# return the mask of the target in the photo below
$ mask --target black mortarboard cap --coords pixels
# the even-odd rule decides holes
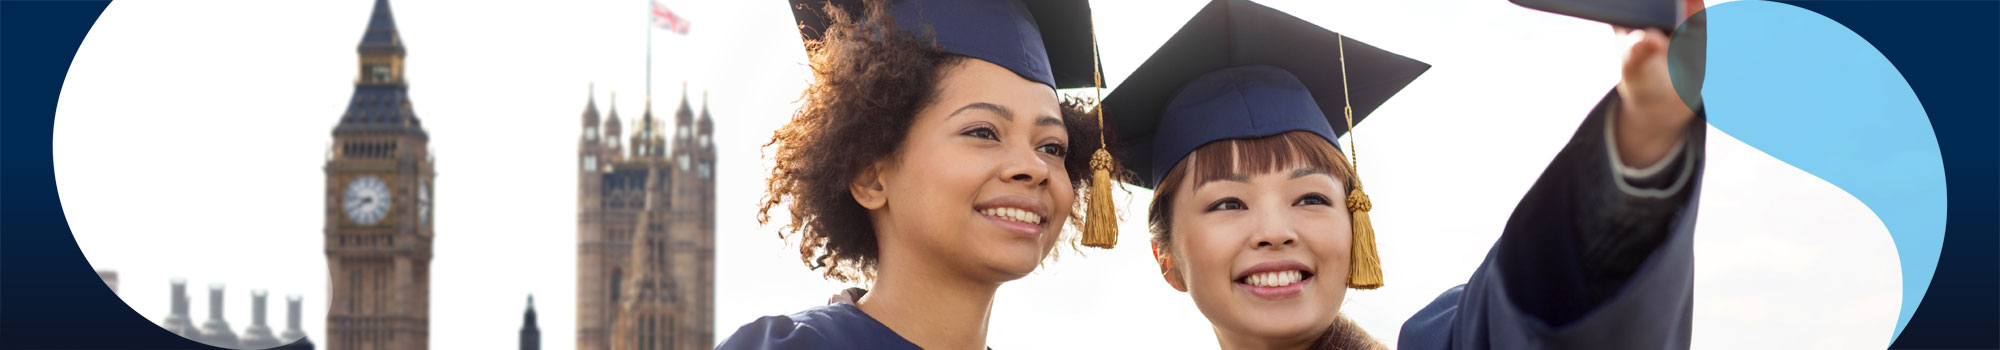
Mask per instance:
[[[926,32],[945,52],[981,59],[1009,69],[1026,79],[1043,83],[1057,89],[1095,87],[1094,77],[1095,69],[1091,16],[1088,0],[886,0],[898,28],[923,36]],[[789,0],[804,40],[819,40],[830,23],[830,17],[822,12],[829,1],[858,20],[867,6],[860,0]]]
[[[1202,9],[1104,100],[1102,110],[1124,150],[1120,164],[1141,176],[1137,185],[1152,189],[1175,163],[1198,147],[1214,141],[1265,137],[1291,131],[1310,131],[1333,142],[1349,128],[1342,111],[1350,101],[1356,124],[1429,68],[1427,64],[1350,39],[1280,11],[1244,0],[1215,0]],[[1343,53],[1346,76],[1343,83]]]

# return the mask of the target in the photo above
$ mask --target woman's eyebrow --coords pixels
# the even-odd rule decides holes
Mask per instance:
[[[1015,119],[1012,111],[1006,107],[991,103],[983,102],[974,102],[961,107],[950,114],[950,116],[954,117],[966,111],[975,109],[991,111],[1007,122],[1011,122]],[[1036,120],[1036,126],[1049,126],[1064,127],[1065,125],[1062,120],[1053,116],[1045,115]]]
[[[1194,187],[1198,189],[1207,184],[1219,181],[1228,181],[1249,184],[1249,178],[1247,175],[1235,173],[1227,174],[1218,177],[1201,179]]]
[[[1045,115],[1036,121],[1036,126],[1050,126],[1063,127],[1064,123],[1059,119],[1055,117]]]
[[[1332,176],[1329,170],[1317,167],[1306,167],[1294,170],[1289,178],[1295,179],[1316,174]]]
[[[955,111],[949,116],[956,116],[968,110],[979,109],[991,111],[1004,119],[1011,122],[1013,119],[1013,113],[1005,107],[990,103],[982,102],[974,102],[961,107]]]

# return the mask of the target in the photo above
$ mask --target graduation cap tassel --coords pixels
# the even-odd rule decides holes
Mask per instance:
[[[1380,259],[1375,244],[1375,234],[1368,214],[1372,207],[1372,203],[1364,192],[1358,179],[1358,156],[1353,129],[1353,112],[1350,99],[1343,110],[1347,125],[1350,145],[1348,152],[1354,155],[1354,161],[1350,163],[1352,178],[1350,182],[1352,189],[1347,198],[1346,205],[1351,214],[1352,232],[1350,272],[1348,286],[1355,289],[1375,289],[1383,286],[1383,275],[1380,265]],[[1336,34],[1340,44],[1340,61],[1342,73],[1343,98],[1348,99],[1344,52],[1344,36]]]
[[[1374,243],[1375,239],[1369,214],[1372,204],[1361,188],[1357,185],[1347,198],[1347,203],[1351,216],[1353,236],[1352,241],[1352,255],[1349,280],[1349,287],[1357,289],[1374,289],[1383,286],[1383,276],[1380,266],[1380,259]]]
[[[1088,200],[1086,216],[1086,223],[1083,234],[1083,244],[1089,247],[1107,249],[1113,248],[1117,242],[1118,235],[1115,208],[1111,199],[1111,179],[1109,174],[1113,160],[1107,151],[1101,148],[1092,157],[1092,183],[1088,193]]]
[[[1106,149],[1104,137],[1100,135],[1100,146],[1094,153],[1090,164],[1092,171],[1091,185],[1088,193],[1085,223],[1083,230],[1082,244],[1088,247],[1107,249],[1113,248],[1117,242],[1118,236],[1116,209],[1111,198],[1111,174],[1115,165],[1115,160]],[[1093,37],[1093,76],[1097,91],[1099,104],[1095,110],[1099,127],[1103,129],[1102,82],[1101,72],[1096,69],[1097,52],[1095,39]]]

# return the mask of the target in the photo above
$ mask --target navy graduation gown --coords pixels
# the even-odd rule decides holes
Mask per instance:
[[[784,316],[765,316],[743,326],[716,348],[719,349],[827,349],[831,350],[848,349],[881,349],[886,350],[921,349],[850,303],[835,303]]]
[[[1620,171],[1609,145],[1611,116],[1618,103],[1615,92],[1605,97],[1518,204],[1499,239],[1467,283],[1447,290],[1403,324],[1398,344],[1400,349],[1603,349],[1686,348],[1690,346],[1693,272],[1692,230],[1696,219],[1705,130],[1700,113],[1676,153],[1663,160],[1665,169],[1636,181]]]

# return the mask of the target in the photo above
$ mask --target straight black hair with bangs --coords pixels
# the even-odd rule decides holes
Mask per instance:
[[[1155,194],[1148,211],[1149,228],[1155,245],[1166,247],[1171,241],[1171,203],[1183,182],[1193,180],[1196,187],[1209,182],[1236,177],[1267,174],[1299,166],[1322,169],[1342,183],[1343,194],[1334,194],[1339,201],[1359,183],[1343,153],[1327,140],[1313,133],[1305,131],[1292,131],[1260,138],[1223,140],[1204,145],[1194,150],[1166,174],[1155,189]]]

